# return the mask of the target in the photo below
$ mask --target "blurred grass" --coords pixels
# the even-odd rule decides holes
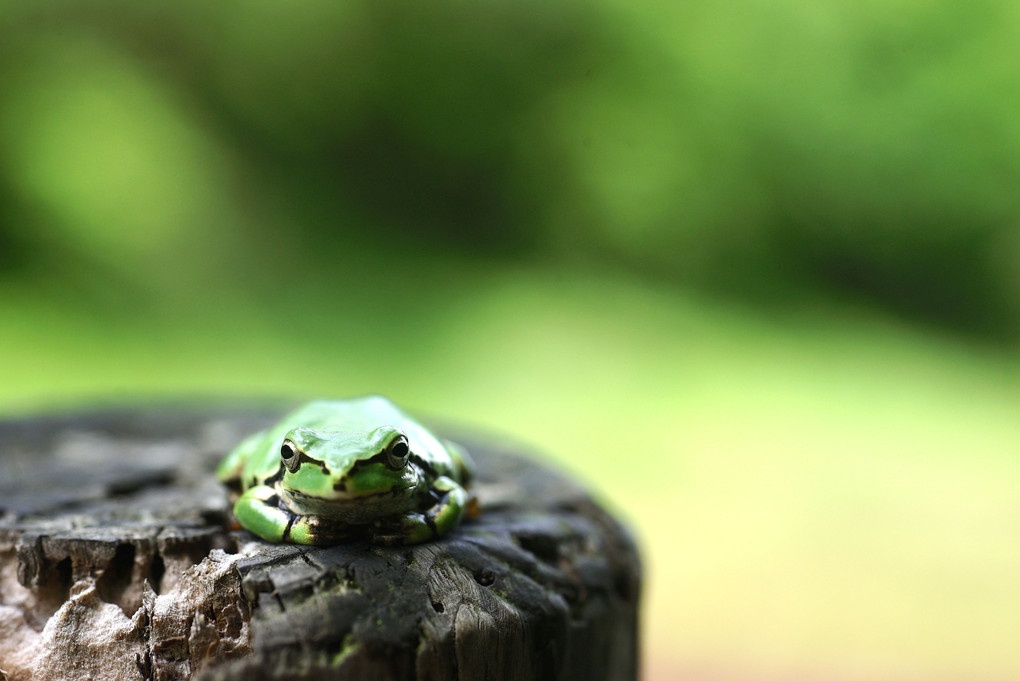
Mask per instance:
[[[1020,25],[1015,7],[1001,0],[968,3],[618,3],[315,3],[286,8],[243,2],[146,5],[108,0],[88,5],[49,0],[0,6],[0,411],[8,415],[95,401],[174,395],[292,398],[382,392],[411,408],[489,427],[530,441],[586,481],[637,528],[648,560],[646,645],[655,678],[1013,678],[1020,670],[1016,644],[1020,458],[1020,287],[1018,62],[1010,58]]]

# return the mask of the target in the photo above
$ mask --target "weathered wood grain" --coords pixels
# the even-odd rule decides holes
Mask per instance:
[[[362,542],[332,547],[272,545],[232,528],[227,496],[212,474],[217,461],[241,436],[274,420],[280,409],[143,408],[0,422],[0,681],[64,679],[373,679],[633,680],[637,672],[637,618],[640,572],[636,549],[627,532],[574,483],[501,439],[444,428],[442,434],[466,446],[480,466],[476,490],[483,512],[444,540],[413,547],[378,547]]]

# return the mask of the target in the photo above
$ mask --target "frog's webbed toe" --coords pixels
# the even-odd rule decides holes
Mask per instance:
[[[297,515],[282,505],[276,491],[267,485],[258,485],[246,491],[234,505],[234,513],[240,523],[245,529],[262,538],[274,542],[286,541],[308,545],[329,545],[341,542],[351,538],[352,532],[349,526],[327,521],[314,516]]]
[[[243,493],[235,503],[233,509],[235,517],[244,528],[256,535],[269,541],[278,542],[283,541],[293,520],[294,515],[280,505],[278,497],[274,489],[266,485],[256,485]]]
[[[409,513],[394,519],[375,520],[370,529],[371,538],[374,543],[389,545],[417,544],[446,535],[458,525],[468,500],[467,492],[458,483],[444,476],[437,479],[430,490],[429,498],[435,502],[423,511]]]
[[[359,534],[351,526],[326,520],[315,516],[295,516],[294,522],[290,526],[286,537],[286,541],[307,545],[332,545],[348,541]]]

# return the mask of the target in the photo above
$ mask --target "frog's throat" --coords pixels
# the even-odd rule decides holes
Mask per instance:
[[[324,498],[307,495],[295,490],[286,490],[278,482],[275,486],[281,504],[290,512],[300,516],[316,516],[353,524],[364,523],[392,514],[410,511],[419,505],[418,495],[412,489],[415,484],[396,485],[386,490],[354,496],[339,493],[334,497]]]

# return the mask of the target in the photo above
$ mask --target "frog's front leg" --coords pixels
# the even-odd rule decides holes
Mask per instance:
[[[419,544],[447,534],[458,525],[468,501],[468,495],[463,487],[448,477],[443,476],[434,481],[428,496],[436,502],[422,512],[411,512],[394,520],[374,522],[370,531],[373,542],[386,545]]]
[[[243,527],[258,536],[272,542],[286,541],[308,545],[327,545],[339,542],[350,537],[350,533],[335,523],[327,523],[314,516],[304,516],[295,514],[282,505],[275,490],[267,485],[257,485],[247,490],[234,505],[234,514]]]

